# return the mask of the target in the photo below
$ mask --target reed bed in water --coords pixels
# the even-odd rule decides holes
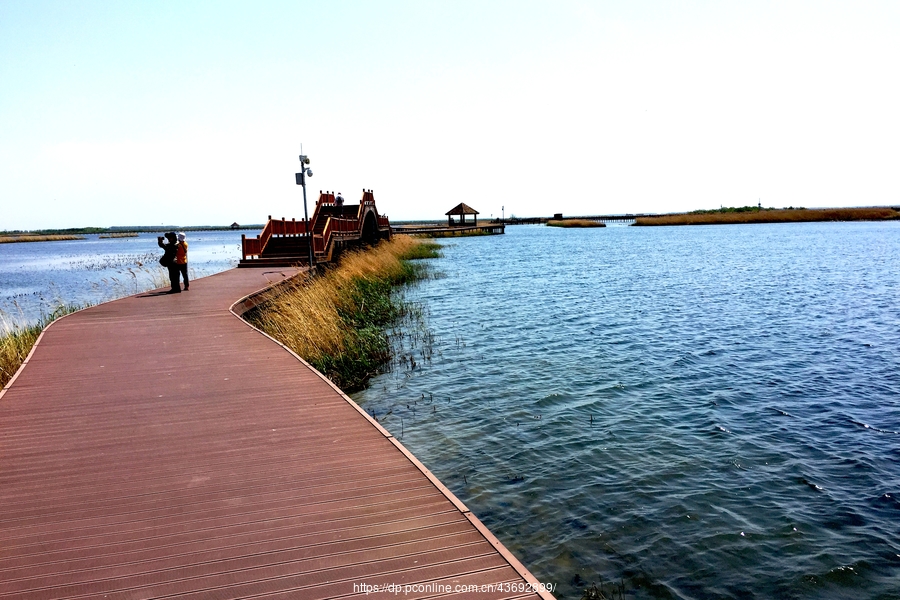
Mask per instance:
[[[423,278],[426,268],[413,260],[438,256],[439,245],[403,235],[395,235],[392,240],[383,242],[374,247],[344,254],[338,264],[318,276],[292,281],[274,291],[272,297],[244,315],[250,322],[287,346],[346,391],[362,389],[370,378],[391,358],[391,346],[385,331],[386,327],[407,315],[413,307],[401,300],[393,291],[393,287]]]
[[[4,235],[0,236],[0,243],[40,242],[53,241],[80,240],[85,239],[84,236],[76,235],[35,235],[23,234],[21,235]]]
[[[562,220],[548,220],[546,225],[555,227],[570,228],[606,227],[605,223],[588,219],[566,219]]]
[[[635,226],[675,225],[732,224],[756,223],[803,222],[830,221],[862,221],[900,219],[900,211],[890,207],[876,208],[852,208],[808,209],[798,208],[780,209],[750,207],[732,208],[711,211],[699,211],[677,215],[667,215],[655,217],[643,217],[636,219]]]

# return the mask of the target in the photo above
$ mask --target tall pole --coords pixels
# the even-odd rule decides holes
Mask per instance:
[[[296,174],[296,180],[297,184],[301,185],[303,189],[304,215],[304,219],[308,245],[308,258],[310,271],[314,265],[313,242],[313,237],[309,222],[307,206],[307,202],[305,180],[307,176],[312,176],[312,172],[307,166],[310,162],[307,155],[300,154],[299,158],[301,163],[301,172]]]
[[[308,243],[308,257],[310,270],[314,267],[313,259],[313,239],[312,232],[310,229],[307,208],[307,202],[305,180],[305,172],[304,174],[302,187],[303,189],[304,213],[305,225]]]

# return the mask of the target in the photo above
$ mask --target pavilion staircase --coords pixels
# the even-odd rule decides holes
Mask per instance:
[[[387,217],[378,214],[372,190],[364,190],[359,205],[337,205],[333,192],[321,192],[312,216],[309,220],[313,246],[313,259],[317,264],[330,261],[336,253],[347,247],[390,237],[390,224]],[[270,217],[262,233],[254,238],[242,237],[242,258],[237,267],[281,267],[309,264],[309,237],[305,222],[285,219],[275,220]]]

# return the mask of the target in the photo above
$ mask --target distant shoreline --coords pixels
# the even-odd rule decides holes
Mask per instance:
[[[28,243],[41,242],[60,241],[81,240],[85,239],[83,235],[71,235],[67,234],[63,235],[55,234],[14,234],[10,235],[0,234],[0,244],[11,243]]]
[[[888,207],[864,208],[838,208],[816,209],[795,208],[779,209],[752,207],[729,208],[712,211],[697,211],[690,213],[636,218],[634,226],[698,225],[766,223],[814,222],[884,221],[883,220],[900,220],[900,210]]]
[[[260,230],[264,228],[264,224],[252,224],[235,227],[223,225],[219,226],[214,225],[208,226],[180,226],[176,225],[142,226],[92,227],[57,229],[17,230],[0,231],[0,236],[21,236],[25,235],[34,236],[83,235],[101,234],[105,235],[134,234],[174,231],[227,231],[250,230]]]
[[[755,206],[654,215],[634,215],[634,226],[641,226],[769,223],[796,222],[814,222],[831,221],[835,222],[900,220],[900,207],[828,208],[763,208]],[[71,236],[100,235],[112,237],[125,237],[125,234],[158,233],[173,231],[230,231],[263,230],[265,224],[251,224],[234,227],[227,225],[180,226],[176,225],[96,227],[25,230],[0,230],[0,238],[27,236]],[[564,218],[540,217],[492,219],[486,223],[511,225],[524,224],[548,224],[550,220],[554,226],[571,227],[579,226],[567,221],[601,220],[605,215],[589,217],[568,217]],[[434,221],[394,221],[395,226],[402,232],[404,226],[428,224],[438,226]],[[632,217],[627,214],[613,215],[617,221]]]

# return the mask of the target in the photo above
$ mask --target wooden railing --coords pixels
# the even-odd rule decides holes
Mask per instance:
[[[304,222],[293,219],[289,221],[283,218],[280,220],[272,220],[270,215],[268,221],[261,234],[257,235],[256,238],[247,238],[242,233],[242,252],[245,259],[249,256],[259,256],[262,252],[272,235],[289,236],[306,235],[306,226]]]
[[[309,221],[313,234],[313,249],[316,254],[325,254],[333,236],[359,237],[362,233],[366,212],[365,207],[375,207],[374,194],[369,190],[364,190],[356,218],[347,218],[327,216],[321,233],[315,233],[321,214],[321,207],[326,206],[336,206],[334,193],[321,192],[314,211]],[[272,220],[270,215],[269,219],[262,232],[254,238],[248,238],[242,234],[242,250],[243,258],[258,257],[262,254],[272,236],[298,236],[307,234],[306,222],[293,219]],[[390,228],[388,216],[378,215],[376,210],[378,229]]]
[[[350,234],[354,236],[359,235],[360,230],[357,220],[331,217],[329,216],[326,222],[326,225],[321,235],[314,235],[314,251],[318,254],[324,254],[332,237],[336,235],[343,235]]]

